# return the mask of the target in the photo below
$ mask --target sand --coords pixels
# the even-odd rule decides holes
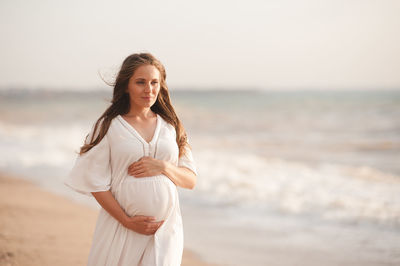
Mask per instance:
[[[4,175],[0,176],[0,265],[18,265],[23,266],[38,265],[42,266],[51,265],[65,266],[86,265],[89,250],[97,216],[97,211],[85,206],[72,202],[65,198],[42,189],[27,181]],[[210,265],[200,261],[192,251],[185,249],[182,265],[191,265],[195,266]]]

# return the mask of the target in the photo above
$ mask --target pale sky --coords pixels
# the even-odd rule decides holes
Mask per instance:
[[[59,89],[89,89],[107,87],[98,75],[99,71],[110,79],[125,57],[134,52],[149,51],[160,59],[167,68],[167,81],[170,87],[185,88],[259,88],[263,89],[290,88],[355,89],[376,88],[400,88],[400,0],[291,0],[261,1],[249,0],[156,1],[42,0],[0,0],[0,88],[17,87]]]

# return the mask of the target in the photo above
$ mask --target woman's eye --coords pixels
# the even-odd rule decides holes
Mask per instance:
[[[144,84],[144,82],[142,81],[139,81],[135,83],[139,84]]]
[[[153,81],[152,84],[158,84],[158,81]]]

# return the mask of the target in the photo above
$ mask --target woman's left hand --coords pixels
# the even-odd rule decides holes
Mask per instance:
[[[164,162],[151,157],[142,157],[141,159],[131,164],[128,168],[128,174],[138,178],[159,175],[161,174],[164,168]]]

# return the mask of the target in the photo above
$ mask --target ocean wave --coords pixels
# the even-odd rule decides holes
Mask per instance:
[[[400,198],[397,193],[400,189],[400,176],[389,174],[367,166],[348,166],[326,163],[311,166],[301,162],[289,161],[278,158],[257,156],[252,154],[234,154],[221,151],[197,151],[196,158],[200,171],[197,187],[198,193],[214,197],[216,202],[227,202],[231,205],[255,207],[259,210],[270,209],[296,214],[310,214],[319,216],[325,219],[332,219],[363,220],[400,225]]]

